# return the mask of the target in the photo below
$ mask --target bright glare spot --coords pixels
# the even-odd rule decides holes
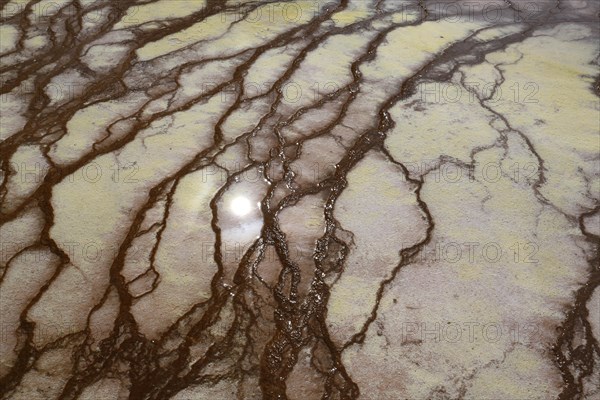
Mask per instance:
[[[246,215],[252,211],[252,207],[251,203],[247,198],[243,197],[236,197],[238,198],[234,198],[231,204],[231,209],[234,214],[238,216],[242,216]]]

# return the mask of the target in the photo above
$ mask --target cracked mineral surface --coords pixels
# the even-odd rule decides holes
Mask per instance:
[[[600,2],[593,0],[0,0],[0,165],[0,398],[14,400],[245,400],[260,399],[319,400],[589,400],[600,399]]]

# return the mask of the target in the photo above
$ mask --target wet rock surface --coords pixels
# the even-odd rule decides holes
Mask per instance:
[[[312,1],[122,0],[1,0],[0,231],[0,395],[2,399],[181,399],[442,399],[600,399],[600,271],[599,2],[587,0],[500,1],[358,0]]]

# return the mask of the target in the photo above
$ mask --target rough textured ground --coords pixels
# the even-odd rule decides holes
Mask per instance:
[[[402,399],[543,400],[600,399],[600,269],[599,1],[591,0],[432,1],[428,0],[237,1],[201,0],[1,0],[0,258],[0,395],[2,399],[178,399],[398,400]]]

